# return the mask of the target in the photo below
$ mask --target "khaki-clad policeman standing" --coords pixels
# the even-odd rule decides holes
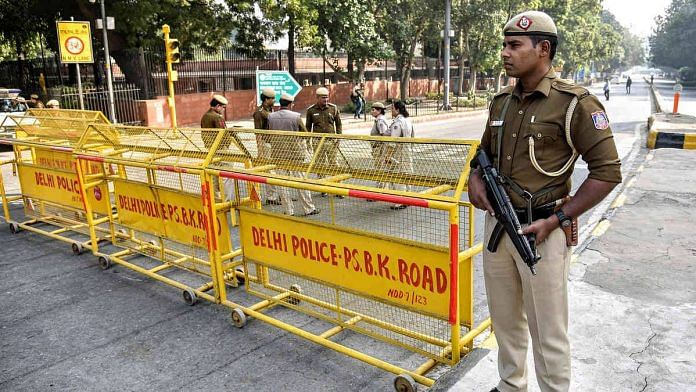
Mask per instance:
[[[273,111],[273,107],[275,100],[276,93],[273,88],[268,87],[263,89],[260,95],[261,104],[253,114],[254,125],[254,129],[269,130],[268,117]],[[270,149],[269,138],[265,135],[256,135],[258,154],[258,158],[268,161],[265,162],[270,164]],[[265,196],[266,199],[265,204],[270,205],[280,205],[279,196],[275,186],[264,184]]]
[[[309,163],[310,155],[307,149],[306,140],[299,137],[286,137],[273,135],[271,138],[271,156],[274,161],[297,165]],[[300,117],[300,114],[291,110],[293,105],[294,98],[284,92],[280,98],[280,110],[270,114],[268,118],[270,129],[294,132],[306,132],[306,129]],[[309,216],[319,214],[320,210],[316,208],[312,201],[311,195],[308,190],[298,190],[299,198],[304,212],[304,216]],[[286,215],[294,215],[294,204],[290,196],[290,188],[286,187],[279,187],[279,191],[282,203],[285,207]],[[303,173],[296,170],[278,170],[279,174],[285,175],[297,178],[302,178]]]
[[[329,93],[328,89],[324,87],[316,89],[317,103],[312,105],[307,109],[306,116],[306,127],[309,132],[332,134],[342,134],[342,124],[340,116],[340,111],[336,105],[329,103]],[[325,143],[322,150],[319,154],[317,163],[326,166],[336,166],[336,159],[338,143]],[[314,140],[314,149],[318,147],[318,140]]]
[[[211,148],[214,141],[218,134],[218,131],[207,131],[204,129],[214,129],[212,128],[226,129],[226,123],[223,114],[228,103],[227,99],[225,97],[216,94],[211,98],[209,110],[201,117],[201,128],[203,128],[201,135],[205,146],[208,150]]]
[[[542,391],[568,391],[571,377],[570,348],[567,332],[568,318],[567,283],[572,237],[567,239],[563,228],[570,232],[572,221],[602,200],[621,180],[620,163],[606,113],[597,98],[582,88],[561,80],[556,75],[551,65],[557,47],[557,29],[552,19],[543,12],[529,11],[515,16],[505,25],[502,57],[507,75],[518,78],[517,86],[506,88],[494,98],[480,148],[490,156],[508,184],[506,188],[523,224],[530,222],[522,231],[535,234],[541,259],[536,267],[537,275],[533,276],[516,251],[509,238],[505,236],[494,254],[485,250],[483,263],[488,303],[499,348],[498,365],[500,381],[494,391],[527,391],[526,352],[531,334],[537,381]],[[469,177],[469,198],[477,208],[487,210],[485,236],[488,241],[496,220],[477,167]],[[587,163],[589,174],[571,200],[565,201],[571,189],[572,170],[578,155]],[[531,220],[524,211],[529,203],[533,209]]]

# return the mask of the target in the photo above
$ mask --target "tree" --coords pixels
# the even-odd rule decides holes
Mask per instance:
[[[182,47],[182,55],[187,56],[187,49],[194,47],[212,49],[229,43],[233,30],[237,38],[234,43],[237,48],[248,52],[261,51],[265,37],[262,33],[261,21],[254,15],[254,0],[197,1],[177,0],[110,0],[106,2],[106,14],[116,18],[116,30],[108,32],[110,51],[130,82],[140,82],[139,71],[140,65],[133,51],[143,47],[163,47],[161,26],[166,23],[172,28],[172,36],[180,40]],[[20,49],[17,54],[31,47],[31,42],[36,42],[36,36],[44,37],[46,46],[57,52],[55,20],[69,20],[71,16],[78,20],[93,21],[101,16],[99,5],[90,3],[86,0],[0,0],[0,39],[2,43],[15,42],[15,46]],[[102,40],[102,34],[92,34],[98,42]]]
[[[650,61],[655,65],[668,66],[676,68],[689,67],[693,69],[696,65],[696,29],[694,22],[696,18],[696,0],[673,0],[664,16],[658,16],[655,20],[657,25],[649,38],[650,52]]]
[[[328,61],[328,57],[336,55],[340,52],[345,52],[348,56],[348,76],[354,82],[364,79],[365,66],[369,62],[385,59],[394,54],[378,33],[378,18],[384,17],[384,9],[377,0],[325,0],[325,4],[318,9],[318,17],[317,22],[321,39],[317,40],[318,46],[314,48],[315,53],[322,55],[324,62],[336,72],[343,72],[340,68]],[[354,72],[354,64],[357,65],[357,72]]]
[[[408,94],[412,64],[417,45],[423,38],[423,33],[430,24],[436,24],[443,19],[432,15],[444,15],[444,2],[439,0],[399,0],[388,5],[385,17],[382,21],[382,29],[395,54],[397,71],[399,75],[400,89],[400,99],[405,100]]]
[[[314,1],[306,0],[261,0],[259,4],[272,33],[272,37],[276,39],[281,38],[287,31],[288,43],[288,59],[289,71],[294,77],[295,73],[295,51],[296,47],[315,47],[319,45],[318,24],[317,20],[318,16],[317,6]]]

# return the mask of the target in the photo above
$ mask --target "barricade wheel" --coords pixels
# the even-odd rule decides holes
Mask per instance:
[[[14,222],[10,222],[12,223],[9,223],[10,232],[13,234],[16,234],[20,229],[18,224]]]
[[[98,258],[98,262],[99,266],[102,270],[106,270],[110,268],[111,266],[111,262],[108,256],[101,256]]]
[[[184,300],[187,305],[191,306],[195,305],[198,301],[198,299],[196,293],[191,289],[185,289],[182,294]]]
[[[302,293],[302,289],[300,285],[296,284],[294,284],[289,287],[290,291],[300,294]],[[291,296],[288,297],[287,302],[293,305],[297,305],[301,302],[300,299],[295,297],[291,295]]]
[[[394,380],[394,387],[397,392],[417,392],[417,386],[414,380],[410,375],[406,374],[402,374],[397,376]]]
[[[235,327],[239,328],[243,328],[245,326],[246,322],[246,316],[244,312],[240,309],[236,308],[232,310],[231,314],[231,318],[233,323]]]
[[[74,255],[79,255],[83,252],[83,248],[82,244],[78,243],[72,243],[71,248]]]

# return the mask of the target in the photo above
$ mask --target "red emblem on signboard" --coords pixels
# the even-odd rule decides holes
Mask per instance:
[[[100,188],[99,187],[95,187],[94,190],[94,195],[96,200],[99,201],[100,201],[102,197],[102,193]]]
[[[523,30],[527,30],[531,27],[532,23],[533,23],[531,19],[530,19],[526,16],[522,16],[518,22],[517,21],[517,26]]]

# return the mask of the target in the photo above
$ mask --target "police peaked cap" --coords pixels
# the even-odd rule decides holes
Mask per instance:
[[[509,20],[504,27],[503,32],[505,36],[523,36],[536,35],[552,37],[557,37],[558,34],[556,26],[552,18],[546,13],[539,11],[527,11],[516,15]]]

